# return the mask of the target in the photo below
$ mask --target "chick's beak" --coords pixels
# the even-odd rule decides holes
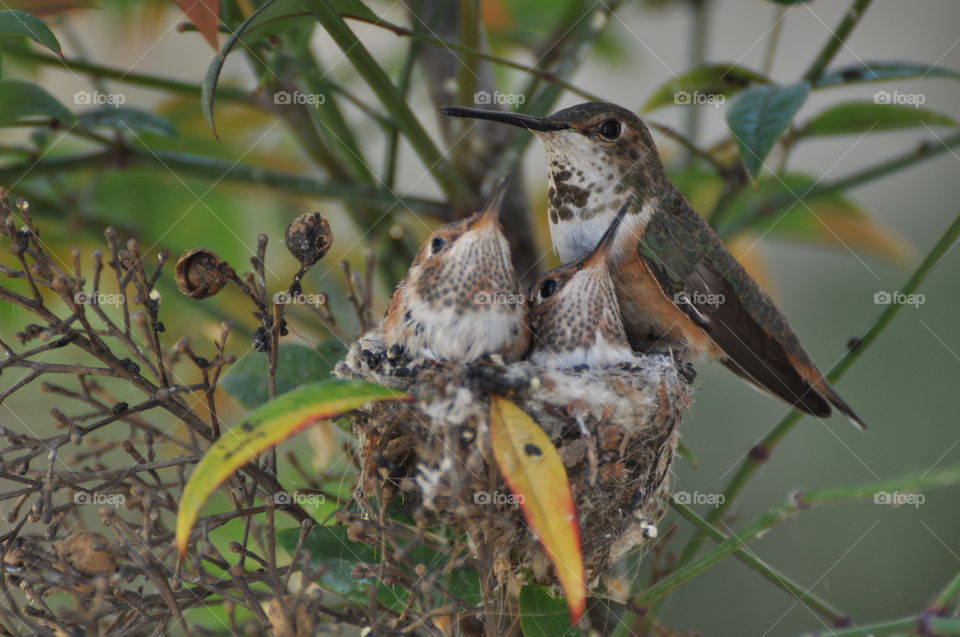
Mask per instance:
[[[503,199],[507,189],[508,181],[504,178],[496,187],[484,208],[471,226],[471,230],[488,230],[496,228]]]
[[[629,201],[622,206],[592,253],[583,261],[583,267],[586,269],[597,267],[605,263],[613,244],[619,227],[631,203]]]

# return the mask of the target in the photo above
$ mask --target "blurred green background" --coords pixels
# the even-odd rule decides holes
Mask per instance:
[[[960,462],[960,294],[960,250],[950,250],[920,290],[926,302],[906,308],[836,388],[871,427],[859,434],[839,416],[824,422],[806,417],[751,483],[733,508],[729,531],[783,501],[793,490],[855,484],[942,468]],[[97,249],[104,225],[115,224],[123,236],[138,236],[145,251],[167,248],[174,256],[196,245],[213,249],[243,271],[261,232],[271,239],[267,265],[272,287],[286,286],[297,267],[280,245],[284,227],[296,214],[319,209],[332,223],[335,240],[331,253],[306,278],[305,291],[319,290],[342,300],[343,288],[336,263],[343,258],[360,268],[368,238],[342,202],[208,176],[162,162],[129,168],[121,155],[106,169],[55,170],[25,176],[12,193],[30,198],[47,243],[65,256],[73,243]],[[847,235],[828,233],[824,246],[766,237],[762,228],[739,240],[736,247],[779,304],[815,361],[826,372],[842,354],[849,339],[865,332],[884,307],[873,302],[875,293],[896,291],[960,209],[960,157],[951,149],[935,158],[851,191],[847,196],[874,219],[888,258],[879,257],[863,227]],[[749,548],[862,623],[918,611],[960,568],[960,490],[953,488],[927,492],[923,505],[896,508],[869,503],[820,507],[791,518]],[[184,17],[171,2],[103,2],[98,10],[77,10],[47,18],[71,59],[85,58],[134,72],[173,78],[199,86],[214,52],[197,33],[177,30]],[[174,124],[176,137],[136,131],[151,148],[190,153],[321,178],[323,173],[297,142],[296,128],[282,125],[273,113],[222,99],[217,104],[218,143],[202,118],[198,94],[180,95],[107,80],[102,89],[123,94],[126,105],[159,114]],[[691,15],[685,2],[629,2],[611,20],[607,34],[569,81],[612,102],[639,109],[657,87],[689,68]],[[699,468],[678,460],[674,489],[704,494],[718,493],[751,448],[787,408],[750,390],[718,365],[700,365],[694,404],[683,425],[683,439],[699,460]],[[669,628],[717,636],[784,635],[827,629],[815,614],[730,558],[672,595],[661,620]],[[759,0],[706,1],[705,59],[761,68],[772,26],[785,11],[769,76],[785,81],[801,76],[848,4],[823,0],[789,8]],[[862,60],[906,59],[960,70],[960,5],[950,0],[911,3],[877,0],[838,54],[832,67]],[[789,169],[832,180],[946,134],[940,127],[802,141],[789,159]],[[514,42],[543,35],[542,23],[563,9],[550,3],[497,0],[482,5],[496,54],[534,63]],[[837,88],[813,94],[798,116],[801,120],[842,99],[868,99],[878,89],[920,94],[928,107],[960,120],[960,83],[953,79],[923,79]],[[238,293],[231,291],[198,307],[169,288],[161,289],[171,334],[215,335],[219,319],[227,316],[250,331],[255,325]],[[36,132],[26,127],[0,130],[0,169],[90,150],[91,143],[51,131]],[[73,109],[77,92],[97,89],[84,74],[3,55],[2,77],[33,80]],[[524,156],[525,182],[540,249],[549,251],[544,220],[546,174],[542,149],[533,144]],[[333,79],[372,105],[376,99],[319,28],[311,42]],[[394,191],[440,201],[443,196],[403,141]],[[395,240],[411,250],[437,221],[400,210],[391,220],[399,240],[381,237],[372,245],[381,255],[396,251]],[[353,28],[385,68],[397,73],[407,44],[388,32],[362,25]],[[353,104],[343,109],[379,175],[387,137]],[[48,408],[26,390],[3,403],[0,421],[15,428],[17,418],[45,428]],[[700,106],[702,143],[726,136],[725,107]],[[220,86],[252,87],[251,70],[238,54],[227,59]],[[415,73],[409,100],[436,140],[437,127],[430,102]],[[328,334],[305,315],[293,315],[294,340],[318,345]],[[0,306],[0,331],[7,340],[28,321],[22,314]],[[653,112],[650,119],[681,127],[691,106],[677,105]],[[404,3],[369,2],[377,14],[404,24]],[[680,149],[656,134],[673,172],[680,170]],[[378,278],[378,316],[395,281]],[[348,330],[353,312],[342,301],[333,309]],[[670,513],[660,531],[677,522],[684,538],[691,527]],[[497,70],[498,84],[516,83],[521,74]],[[242,335],[232,342],[238,357],[250,349]],[[559,107],[583,101],[568,92]]]

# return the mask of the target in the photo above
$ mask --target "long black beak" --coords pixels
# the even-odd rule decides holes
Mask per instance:
[[[551,121],[545,118],[536,117],[524,114],[485,109],[447,106],[439,108],[447,116],[489,120],[504,123],[534,131],[543,132],[566,130],[571,127],[567,124]]]

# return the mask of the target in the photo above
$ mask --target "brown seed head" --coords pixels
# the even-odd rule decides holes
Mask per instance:
[[[317,212],[300,215],[295,218],[286,229],[285,236],[285,244],[288,250],[303,267],[310,267],[325,256],[332,244],[333,237],[329,222]]]
[[[184,253],[179,259],[175,267],[177,285],[182,293],[191,299],[202,299],[210,297],[218,293],[230,278],[235,276],[234,270],[213,251],[205,248],[194,248]]]

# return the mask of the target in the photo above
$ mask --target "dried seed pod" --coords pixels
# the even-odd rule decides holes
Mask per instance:
[[[205,248],[194,248],[184,253],[179,259],[176,265],[176,278],[177,284],[182,293],[191,299],[203,299],[217,294],[230,278],[235,276],[233,269],[213,251]]]
[[[325,256],[332,244],[333,237],[329,222],[317,212],[299,215],[288,226],[285,233],[285,244],[288,250],[304,268],[311,266]]]
[[[103,535],[90,531],[82,531],[70,535],[57,543],[56,548],[58,556],[79,572],[91,575],[110,574],[116,570],[117,564],[106,539]]]

